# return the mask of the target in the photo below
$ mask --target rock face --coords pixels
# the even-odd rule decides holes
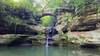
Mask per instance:
[[[100,13],[97,13],[97,8],[95,6],[97,5],[92,4],[92,1],[91,3],[92,0],[90,2],[90,0],[86,0],[89,2],[86,2],[85,6],[86,4],[84,12],[80,11],[82,10],[77,11],[77,15],[76,13],[77,18],[77,20],[76,18],[77,23],[74,21],[73,21],[71,26],[70,29],[71,32],[73,32],[69,34],[70,36],[70,34],[74,37],[78,37],[75,39],[79,38],[83,38],[84,40],[83,44],[84,43],[90,41],[91,44],[95,43],[96,45],[97,39],[99,39],[100,37],[97,38],[98,35],[99,37],[100,32],[97,31],[100,31]],[[59,16],[58,21],[56,28],[58,31],[58,32],[62,32],[66,34],[67,32],[68,34],[68,28],[67,21],[64,19],[62,19],[64,18]],[[63,13],[67,12],[72,13],[74,12],[67,10],[69,9],[61,9],[60,12],[64,12],[62,10],[66,11]],[[57,35],[55,36],[60,37],[64,37],[61,35],[62,36]],[[80,43],[80,40],[76,40],[79,41]],[[61,15],[60,13],[59,15]],[[73,18],[75,18],[74,16]],[[91,34],[92,32],[92,36]],[[99,40],[98,43],[99,42],[100,42]]]
[[[79,23],[78,25],[74,25],[71,29],[71,31],[90,31],[95,30],[99,28],[100,20],[100,19],[93,19],[83,22]]]
[[[81,32],[79,31],[90,31],[95,30],[100,28],[100,19],[96,19],[95,20],[96,16],[94,16],[94,19],[88,18],[84,18],[84,20],[83,21],[79,21],[79,23],[78,24],[74,24],[75,23],[76,22],[71,22],[73,23],[72,27],[71,28],[72,33],[73,32],[77,31]],[[68,28],[67,24],[65,20],[63,20],[60,25],[59,23],[56,27],[56,28],[58,31],[62,31],[65,32],[63,33],[68,32]],[[80,18],[80,20],[81,20],[81,19]],[[59,19],[59,21],[60,21],[60,20]]]
[[[37,31],[34,30],[24,25],[17,25],[13,24],[9,26],[0,26],[0,34],[30,34],[37,35]],[[2,23],[2,25],[3,25],[3,24]]]
[[[100,28],[100,14],[99,13],[91,13],[91,11],[90,10],[93,10],[91,9],[89,10],[89,11],[85,13],[86,14],[90,13],[92,14],[87,15],[83,16],[85,15],[79,16],[77,17],[76,21],[73,21],[70,29],[71,29],[72,33],[74,31],[90,31],[95,30],[99,28]],[[68,28],[67,24],[65,25],[61,25],[63,26],[62,31],[64,32],[68,32]],[[92,12],[96,12],[94,11],[96,10],[92,11]],[[77,20],[77,24],[76,22]],[[60,21],[60,20],[59,19],[59,21]],[[63,20],[63,22],[64,22],[64,21]]]
[[[4,35],[0,35],[0,45],[3,44],[3,45],[6,44],[10,43],[10,42],[16,38],[16,35],[14,34],[6,34]]]

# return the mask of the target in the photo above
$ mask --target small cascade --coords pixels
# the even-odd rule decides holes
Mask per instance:
[[[45,43],[45,56],[48,56],[49,51],[48,53],[49,45],[49,43],[50,45],[52,41],[51,41],[53,34],[53,29],[55,28],[51,27],[46,27],[45,32],[45,38],[46,36]]]
[[[45,33],[46,38],[45,43],[45,47],[48,47],[48,37],[49,39],[48,32],[48,28],[46,28]]]
[[[53,34],[53,27],[47,27],[45,30],[45,34],[46,38],[45,41],[45,45],[47,48],[50,43],[51,45],[51,42]]]

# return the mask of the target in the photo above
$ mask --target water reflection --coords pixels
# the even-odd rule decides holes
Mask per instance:
[[[100,49],[82,49],[74,47],[66,46],[68,47],[48,47],[47,51],[45,47],[0,47],[0,56],[100,56]]]
[[[77,50],[76,53],[77,55],[82,56],[100,56],[100,49],[83,49],[81,50]]]

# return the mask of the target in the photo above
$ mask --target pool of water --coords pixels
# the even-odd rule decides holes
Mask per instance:
[[[66,47],[48,47],[47,49],[44,47],[0,47],[0,56],[100,56],[100,50],[98,49],[82,49],[68,46]]]

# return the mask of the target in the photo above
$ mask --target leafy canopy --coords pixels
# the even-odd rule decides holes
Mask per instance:
[[[0,0],[0,2],[10,6],[13,8],[26,8],[32,10],[30,11],[36,10],[33,6],[33,5],[31,1],[32,0]]]

